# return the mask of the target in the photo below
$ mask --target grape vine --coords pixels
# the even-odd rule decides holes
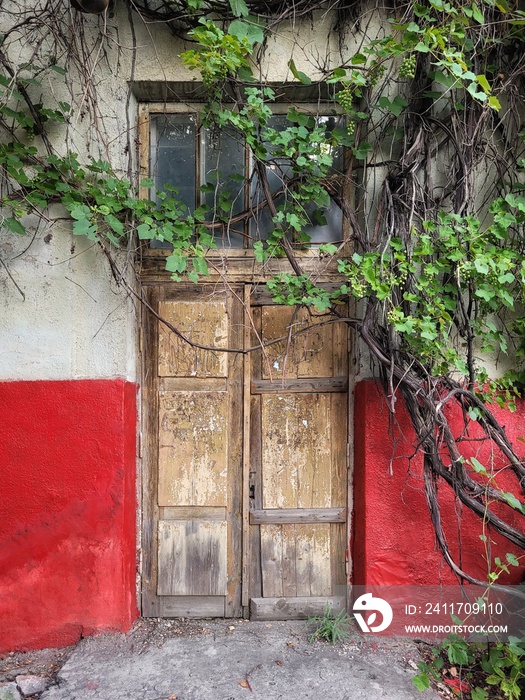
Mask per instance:
[[[290,54],[287,68],[295,84],[321,96],[335,127],[328,130],[279,85],[261,78],[265,52],[299,4],[229,1],[224,17],[216,14],[217,4],[196,1],[172,4],[178,31],[189,42],[177,58],[202,86],[205,103],[201,117],[209,130],[227,130],[250,149],[251,185],[260,187],[259,201],[230,216],[232,202],[216,182],[203,185],[218,195],[189,214],[175,191],[162,187],[155,202],[139,197],[139,186],[150,188],[153,183],[138,179],[133,169],[132,124],[128,130],[129,174],[124,178],[110,157],[113,144],[105,140],[93,80],[98,65],[86,70],[85,63],[93,50],[67,62],[59,57],[75,55],[71,35],[52,2],[40,13],[4,12],[5,29],[0,52],[0,108],[3,229],[24,236],[26,213],[44,217],[47,206],[60,202],[72,220],[73,234],[88,238],[108,252],[131,241],[157,241],[170,247],[166,260],[168,274],[197,283],[206,277],[217,243],[215,231],[232,219],[249,222],[264,212],[269,224],[268,235],[251,243],[255,262],[263,268],[272,259],[286,257],[291,270],[267,280],[276,302],[313,307],[316,313],[338,310],[341,299],[354,301],[357,311],[348,322],[374,362],[393,414],[397,397],[403,397],[410,413],[425,471],[425,487],[439,547],[449,565],[461,578],[472,580],[450,553],[440,514],[436,483],[452,490],[457,500],[480,516],[480,522],[525,549],[523,530],[525,467],[519,446],[511,441],[490,410],[494,402],[513,409],[525,383],[524,260],[525,196],[523,105],[525,67],[524,12],[516,5],[485,0],[481,3],[407,2],[384,15],[375,34],[362,17],[359,32],[349,6],[342,1],[333,7],[334,26],[341,38],[338,60],[319,60],[309,76]],[[90,159],[56,146],[62,134],[70,134],[89,113],[108,157]],[[347,234],[345,241],[312,248],[309,231],[314,223],[324,222],[332,206],[339,207]],[[304,272],[298,252],[309,248],[316,252],[321,268],[333,260],[338,269],[340,285],[329,292],[317,283],[317,272]],[[474,425],[500,456],[476,471],[470,458],[468,436]],[[45,87],[59,80],[65,93],[72,69],[83,82],[67,102]],[[502,493],[494,484],[500,462],[515,478],[515,491]],[[290,105],[280,130],[270,124],[272,109],[282,93]],[[455,434],[443,406],[457,405],[465,422],[460,435]],[[37,47],[32,62],[18,62],[20,36]],[[279,169],[280,187],[272,192],[267,179],[267,164]],[[485,365],[487,355],[508,366],[493,378]],[[325,11],[324,3],[306,3],[305,22]],[[334,153],[346,149],[343,168],[334,171]],[[100,46],[112,53],[103,31]],[[131,17],[137,7],[128,3]]]

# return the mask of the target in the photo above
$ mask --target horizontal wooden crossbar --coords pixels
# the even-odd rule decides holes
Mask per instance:
[[[316,508],[308,509],[269,509],[255,510],[250,512],[250,524],[280,524],[323,523],[341,523],[346,522],[346,508]]]

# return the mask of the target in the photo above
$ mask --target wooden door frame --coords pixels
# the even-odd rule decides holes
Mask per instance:
[[[142,356],[142,386],[141,409],[142,426],[140,444],[140,453],[142,462],[141,495],[141,593],[142,615],[148,617],[190,617],[192,612],[184,610],[176,614],[168,614],[166,608],[175,606],[175,602],[157,594],[158,582],[158,556],[159,546],[157,525],[160,521],[161,509],[158,503],[158,470],[159,454],[158,431],[159,409],[159,386],[163,381],[157,377],[158,355],[158,319],[150,309],[158,312],[159,302],[176,298],[186,292],[194,292],[204,298],[213,291],[223,291],[231,305],[229,316],[229,341],[232,337],[234,347],[242,347],[243,337],[239,330],[243,322],[242,314],[238,310],[241,304],[234,299],[236,292],[242,291],[238,285],[232,286],[212,284],[190,285],[168,283],[144,286],[145,303],[151,308],[143,309],[143,315],[139,348]],[[238,546],[239,552],[228,552],[227,593],[223,607],[225,617],[240,617],[242,613],[241,600],[241,563],[242,527],[237,527],[242,501],[241,480],[229,476],[227,483],[228,502],[230,510],[226,509],[228,551]],[[199,604],[205,607],[202,617],[212,617],[223,616],[214,601],[200,598]],[[228,353],[228,382],[232,378],[231,370],[236,354]],[[243,390],[241,369],[239,387],[239,395]],[[228,395],[228,404],[236,398]],[[237,431],[242,434],[242,421]],[[238,563],[238,571],[230,569]],[[237,411],[229,409],[229,414],[234,415]],[[242,437],[238,438],[242,450]]]
[[[140,500],[142,505],[141,518],[141,589],[140,593],[141,603],[141,614],[145,617],[160,617],[160,601],[156,594],[157,580],[157,564],[158,534],[156,526],[159,508],[152,494],[156,494],[158,486],[157,464],[158,460],[158,447],[156,422],[158,414],[158,394],[153,370],[158,365],[158,347],[155,341],[157,320],[150,309],[158,309],[158,304],[160,287],[143,285],[144,299],[149,308],[141,306],[142,318],[139,347],[141,355],[142,376],[141,389],[141,415],[140,448],[139,452],[142,464],[140,484]]]
[[[157,420],[159,407],[154,370],[158,363],[157,328],[157,317],[147,308],[142,308],[139,341],[142,380],[141,387],[141,425],[139,435],[139,454],[141,462],[140,487],[140,595],[142,615],[148,617],[162,617],[160,598],[156,595],[157,579],[158,534],[156,525],[159,519],[159,507],[156,502],[158,483],[157,465],[158,461]],[[252,372],[251,353],[245,353],[244,360],[242,391],[243,390],[241,516],[241,557],[240,608],[236,609],[235,614],[247,616],[249,612],[250,586],[250,567],[257,566],[250,543],[249,491],[250,487],[250,443],[253,438],[250,409]],[[347,493],[346,512],[346,597],[348,602],[351,587],[350,580],[351,563],[349,550],[352,533],[353,477],[353,450],[349,447],[353,442],[353,413],[354,375],[351,362],[352,344],[351,339],[348,346],[348,387],[346,392],[348,415],[346,454]],[[166,280],[165,274],[160,280],[156,275],[151,279],[143,282],[144,297],[147,304],[156,311],[164,290],[176,290],[187,285]],[[236,278],[232,283],[236,288],[243,287],[244,317],[244,347],[249,346],[252,340],[252,330],[250,296],[253,285]],[[207,280],[196,286],[216,287],[218,280]],[[328,275],[324,280],[327,286],[334,284],[332,275]],[[214,616],[212,609],[209,616]]]

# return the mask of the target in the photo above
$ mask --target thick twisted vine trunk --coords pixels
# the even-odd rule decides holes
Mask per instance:
[[[490,410],[478,397],[474,390],[449,377],[432,377],[415,358],[411,358],[401,351],[392,352],[392,339],[379,331],[374,323],[375,308],[373,302],[367,309],[360,334],[373,356],[380,364],[383,376],[386,380],[389,405],[393,407],[395,394],[402,396],[412,423],[416,439],[417,452],[422,455],[425,491],[436,540],[446,562],[460,578],[481,585],[485,583],[474,578],[459,566],[450,551],[444,530],[438,493],[439,485],[448,486],[458,500],[494,532],[498,533],[525,551],[525,532],[515,525],[522,513],[510,504],[508,495],[493,485],[491,469],[487,468],[487,478],[476,480],[461,449],[462,442],[467,442],[469,428],[474,427],[467,410],[475,408],[478,417],[475,422],[482,435],[476,439],[481,442],[486,441],[497,447],[508,468],[515,476],[520,493],[525,493],[525,462],[516,452],[503,427]],[[459,435],[454,418],[459,411],[462,417],[463,427]]]
[[[389,408],[394,414],[397,396],[403,398],[414,430],[417,451],[422,458],[425,492],[438,546],[450,568],[461,579],[483,585],[456,562],[448,546],[438,493],[440,488],[450,490],[459,503],[478,517],[488,532],[497,532],[514,545],[525,550],[524,507],[517,498],[525,493],[525,463],[493,413],[477,393],[476,336],[475,325],[479,315],[480,298],[473,282],[460,276],[461,259],[457,258],[440,277],[442,289],[452,288],[456,306],[450,311],[449,332],[464,358],[464,376],[440,369],[435,357],[419,355],[416,345],[396,331],[394,322],[387,322],[389,309],[396,309],[409,318],[431,307],[413,305],[416,290],[424,299],[426,290],[416,286],[426,262],[418,262],[403,279],[394,282],[387,304],[373,295],[367,300],[362,325],[357,330],[381,369]],[[491,184],[492,189],[484,203],[477,193],[487,185],[479,173],[490,161],[497,172],[503,169],[503,159],[490,120],[498,120],[487,109],[467,96],[462,111],[438,112],[431,106],[431,67],[426,54],[419,56],[404,122],[404,137],[399,158],[391,166],[383,184],[375,235],[368,245],[356,237],[365,253],[381,254],[379,270],[385,281],[388,264],[394,276],[402,269],[396,261],[396,249],[389,246],[396,238],[406,261],[411,262],[421,234],[433,235],[434,251],[428,262],[439,264],[445,252],[439,246],[439,211],[449,210],[459,217],[482,211],[488,198],[502,193],[502,179]],[[473,438],[479,448],[486,443],[497,454],[498,470],[471,460]],[[504,491],[494,477],[503,469],[514,474],[513,493]],[[520,59],[509,57],[513,72],[521,73]],[[437,172],[436,165],[440,158],[446,165],[441,173]],[[488,142],[491,146],[491,158],[486,158]],[[465,258],[470,254],[470,243],[465,246]],[[424,228],[429,221],[437,228]]]

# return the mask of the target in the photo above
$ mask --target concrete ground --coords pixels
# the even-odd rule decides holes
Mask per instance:
[[[51,685],[39,696],[40,700],[369,700],[427,700],[440,697],[432,691],[419,692],[411,682],[419,655],[416,645],[409,640],[370,638],[351,628],[349,639],[334,647],[322,641],[310,642],[306,622],[191,621],[139,620],[129,635],[107,634],[82,640],[73,650]]]

